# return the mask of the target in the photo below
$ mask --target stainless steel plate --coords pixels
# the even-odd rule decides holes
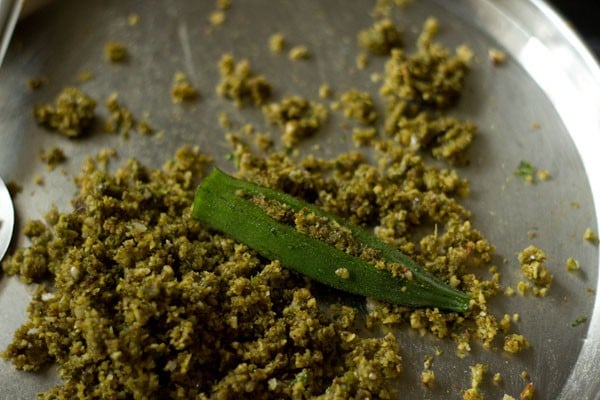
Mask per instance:
[[[545,299],[500,296],[494,305],[496,315],[519,313],[521,320],[515,328],[531,340],[532,349],[516,357],[475,347],[469,358],[457,359],[453,344],[403,331],[399,333],[406,368],[401,385],[404,397],[436,399],[459,398],[461,389],[470,387],[469,366],[481,361],[488,364],[490,373],[501,372],[505,381],[498,386],[487,382],[481,390],[496,400],[506,393],[516,397],[525,384],[520,372],[527,370],[536,387],[538,399],[600,399],[600,301],[598,297],[598,247],[582,240],[583,231],[590,226],[597,233],[600,210],[600,159],[595,154],[600,148],[600,74],[597,64],[570,28],[543,2],[535,0],[421,0],[402,11],[393,10],[393,18],[404,28],[408,43],[416,35],[425,17],[433,15],[441,21],[440,40],[450,47],[468,42],[477,58],[459,106],[451,113],[476,121],[480,133],[471,152],[472,164],[460,172],[471,181],[472,195],[466,202],[473,211],[475,225],[496,245],[503,284],[513,286],[520,279],[515,254],[531,243],[545,249],[556,281]],[[267,130],[261,115],[253,110],[241,110],[213,94],[218,77],[217,61],[225,51],[250,60],[254,69],[266,76],[276,89],[276,95],[298,94],[316,99],[319,85],[327,83],[340,92],[354,86],[375,92],[378,88],[368,77],[382,70],[383,59],[373,58],[365,71],[356,70],[356,31],[371,24],[371,2],[335,0],[321,1],[234,1],[222,27],[211,27],[208,16],[215,9],[212,1],[176,1],[62,0],[21,21],[0,74],[0,175],[24,187],[15,200],[17,219],[15,246],[25,242],[18,232],[26,219],[40,217],[52,203],[65,210],[75,190],[71,180],[86,155],[96,154],[101,147],[117,147],[121,160],[134,156],[151,165],[160,166],[183,143],[199,144],[221,161],[227,151],[218,122],[219,111],[226,111],[237,124],[247,121]],[[165,131],[163,136],[145,137],[134,135],[129,139],[101,134],[71,141],[37,127],[30,113],[34,105],[52,100],[64,86],[75,84],[80,71],[92,71],[96,79],[78,85],[97,99],[105,99],[112,91],[120,92],[120,99],[139,116],[148,111],[152,125]],[[32,289],[11,278],[0,279],[0,348],[11,341],[12,333],[23,321]],[[41,375],[18,373],[4,361],[0,363],[0,399],[30,399],[57,381],[51,370]],[[267,39],[274,32],[283,32],[291,44],[306,44],[314,55],[310,60],[298,63],[269,53]],[[173,105],[168,92],[175,72],[184,71],[201,92],[201,100],[192,106]],[[549,170],[552,180],[528,186],[511,175],[521,159]],[[321,151],[331,154],[349,147],[348,133],[334,120],[319,140],[327,144]],[[109,39],[124,42],[132,55],[126,65],[109,65],[103,60],[102,47]],[[61,146],[69,158],[64,170],[49,172],[39,160],[39,151],[54,145]],[[424,357],[436,348],[445,350],[435,361],[436,386],[426,390],[418,383]],[[504,66],[491,67],[486,55],[491,47],[505,50],[509,56]],[[37,91],[28,90],[26,82],[30,77],[46,77],[49,83]],[[574,256],[583,267],[580,274],[566,273],[565,260]],[[131,27],[127,21],[129,13],[139,14],[139,24]],[[580,316],[587,316],[587,323],[574,327],[570,324]],[[46,183],[40,187],[33,181],[40,174]],[[527,237],[530,230],[538,232],[536,238]]]

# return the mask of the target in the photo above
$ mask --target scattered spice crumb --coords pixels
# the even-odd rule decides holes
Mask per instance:
[[[552,177],[551,176],[548,170],[544,169],[541,169],[537,170],[537,177],[539,181],[543,182],[548,180]]]
[[[32,90],[37,90],[44,86],[48,84],[48,79],[45,77],[35,77],[28,79],[27,82],[28,87]]]
[[[225,21],[226,19],[226,13],[222,10],[217,10],[210,13],[209,17],[209,21],[212,26],[215,27],[221,26]]]
[[[357,89],[351,89],[341,94],[339,104],[345,117],[347,118],[351,118],[363,124],[369,125],[376,121],[378,117],[378,115],[375,109],[374,101],[369,92],[360,91]]]
[[[363,53],[356,55],[356,65],[359,70],[363,70],[366,69],[369,60],[367,55]]]
[[[475,365],[470,367],[471,371],[471,386],[472,388],[476,388],[480,387],[483,381],[485,373],[486,374],[488,370],[488,369],[487,365],[480,363],[475,364]]]
[[[401,9],[405,8],[410,4],[414,2],[414,0],[377,0],[375,5],[372,11],[372,15],[376,18],[389,17],[394,7]]]
[[[518,334],[510,334],[505,337],[503,347],[504,351],[515,354],[520,352],[530,347],[528,340],[522,335]]]
[[[569,271],[576,271],[580,269],[580,265],[578,261],[571,257],[572,258],[568,258],[566,262],[566,270]]]
[[[14,181],[7,181],[6,184],[8,190],[13,200],[15,199],[17,195],[21,193],[23,189],[21,185]]]
[[[82,83],[88,82],[94,79],[95,76],[94,76],[93,72],[86,70],[79,72],[76,78],[77,82]]]
[[[548,269],[545,264],[546,259],[546,255],[544,251],[532,245],[531,245],[518,254],[518,259],[521,265],[521,271],[525,277],[532,281],[535,284],[534,291],[535,296],[545,296],[553,280],[553,275]]]
[[[311,54],[307,46],[302,45],[298,45],[291,48],[288,54],[288,57],[292,60],[296,61],[301,60],[306,60],[310,58]]]
[[[42,150],[40,153],[40,158],[47,166],[48,170],[52,171],[60,164],[67,160],[66,156],[61,148],[54,146],[49,151]]]
[[[182,72],[176,72],[173,79],[173,83],[171,87],[171,98],[173,103],[177,103],[192,102],[198,99],[199,95],[198,90],[191,84],[186,75]]]
[[[216,3],[216,8],[225,11],[230,9],[231,7],[231,0],[217,0]]]
[[[517,293],[522,296],[525,296],[531,287],[531,286],[528,282],[524,281],[519,281],[517,285]]]
[[[430,388],[434,385],[435,381],[435,372],[431,369],[433,361],[433,357],[429,356],[425,356],[423,371],[421,373],[421,384],[428,388]]]
[[[387,18],[377,21],[370,27],[360,31],[357,35],[357,40],[360,47],[376,55],[389,55],[393,48],[402,48],[402,41],[400,33],[391,19]]]
[[[39,186],[42,186],[44,183],[44,179],[42,175],[36,174],[33,179],[34,183]]]
[[[491,48],[488,52],[488,56],[492,64],[496,66],[504,64],[506,60],[506,53],[500,50],[495,48]]]
[[[428,369],[421,371],[421,383],[426,387],[430,388],[434,385],[435,379],[435,372],[432,370]]]
[[[347,268],[343,268],[343,267],[335,270],[335,273],[339,278],[344,279],[348,279],[350,278],[350,274]]]
[[[117,156],[117,151],[115,148],[111,147],[107,147],[100,150],[97,154],[95,158],[95,159],[99,164],[101,167],[106,168],[107,167],[111,159],[115,159]]]
[[[583,239],[595,245],[599,245],[599,239],[597,234],[590,228],[586,228],[586,229],[583,235]]]
[[[144,117],[144,120],[140,121],[137,122],[135,128],[140,134],[148,136],[152,134],[156,131],[154,129],[147,120],[147,117]]]
[[[232,125],[232,123],[229,116],[225,111],[219,113],[218,118],[218,122],[220,127],[224,129],[231,129]]]
[[[124,44],[114,41],[108,41],[104,46],[104,55],[107,60],[112,63],[121,63],[126,61],[128,57],[128,53],[127,49]]]
[[[532,382],[529,382],[521,392],[520,395],[520,399],[523,400],[531,400],[534,398],[535,390],[534,386]]]
[[[327,84],[322,84],[319,88],[318,93],[320,98],[322,99],[326,99],[331,97],[332,95],[332,91],[331,87]]]
[[[127,22],[129,26],[137,26],[139,23],[140,19],[139,14],[135,13],[130,13],[127,18]]]
[[[369,146],[377,136],[377,129],[373,127],[359,128],[358,127],[353,129],[352,138],[355,146],[360,147],[365,146]]]
[[[503,378],[501,374],[498,372],[496,372],[493,376],[492,381],[496,384],[501,384],[503,382]]]
[[[288,148],[294,147],[304,139],[313,135],[328,118],[328,112],[326,107],[317,102],[308,100],[299,96],[287,96],[279,103],[272,103],[263,107],[263,112],[268,122],[278,125],[282,128],[281,142]]]
[[[262,105],[270,98],[272,90],[271,86],[262,75],[257,75],[252,72],[248,60],[244,59],[236,62],[231,54],[226,53],[222,56],[219,62],[219,70],[221,78],[216,90],[219,95],[234,100],[237,106],[241,107],[250,102],[256,105]]]
[[[134,126],[135,121],[132,113],[129,109],[120,104],[118,97],[118,93],[112,92],[108,97],[105,103],[108,110],[108,117],[103,126],[104,131],[110,133],[115,133],[122,134],[127,138]]]
[[[275,54],[281,54],[285,50],[286,42],[284,35],[280,33],[276,33],[272,35],[269,38],[268,42],[270,51]]]
[[[77,88],[73,87],[67,87],[60,92],[56,98],[54,104],[45,104],[34,108],[34,117],[39,124],[72,138],[81,136],[84,132],[91,124],[95,117],[94,111],[96,106],[96,101]]]

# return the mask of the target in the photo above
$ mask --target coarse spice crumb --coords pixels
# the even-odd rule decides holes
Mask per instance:
[[[545,264],[546,260],[546,255],[544,251],[532,245],[531,245],[518,254],[518,259],[521,265],[521,270],[524,276],[530,280],[534,284],[533,293],[537,296],[545,296],[553,281],[553,274],[548,269]]]
[[[389,55],[392,49],[402,47],[402,42],[401,35],[391,19],[385,18],[374,23],[373,26],[360,31],[357,36],[357,40],[360,47],[376,55]]]
[[[59,165],[63,163],[67,158],[63,150],[58,147],[54,146],[47,150],[41,150],[40,154],[40,158],[47,166],[48,170],[52,171]]]
[[[67,87],[60,92],[56,98],[54,104],[45,104],[34,108],[34,116],[38,124],[72,138],[81,136],[92,123],[95,117],[95,113],[96,101],[76,87]]]
[[[326,107],[318,102],[309,100],[298,96],[287,96],[279,103],[270,103],[263,107],[263,112],[268,122],[280,126],[282,131],[281,140],[284,146],[290,148],[295,146],[305,139],[315,134],[328,117],[328,111]]]
[[[244,59],[236,62],[231,54],[224,54],[219,61],[219,70],[221,78],[216,90],[218,94],[226,98],[233,100],[238,107],[242,107],[250,103],[257,106],[264,105],[271,95],[271,86],[262,75],[257,75],[252,72],[249,61]]]
[[[391,101],[390,109],[401,100],[417,102],[442,108],[447,108],[454,104],[460,95],[473,53],[466,47],[457,48],[455,55],[450,55],[448,50],[433,40],[438,30],[437,20],[430,18],[425,22],[422,34],[419,38],[417,51],[413,54],[407,55],[402,49],[392,48],[390,59],[386,62],[384,83],[380,92]]]
[[[358,89],[350,89],[340,95],[340,105],[343,113],[347,118],[351,118],[359,122],[367,125],[372,124],[377,120],[378,116],[375,107],[373,99],[369,93],[357,90]]]
[[[188,78],[185,74],[181,72],[177,72],[174,76],[173,81],[171,88],[171,98],[173,103],[177,103],[192,102],[198,99],[199,95],[198,91],[190,82]]]
[[[503,348],[506,351],[510,353],[518,353],[530,347],[528,340],[523,336],[519,334],[510,334],[505,337]]]
[[[119,94],[113,91],[108,97],[105,103],[108,113],[108,117],[104,122],[103,128],[105,132],[112,133],[121,134],[127,137],[134,128],[135,124],[133,113],[119,102]]]

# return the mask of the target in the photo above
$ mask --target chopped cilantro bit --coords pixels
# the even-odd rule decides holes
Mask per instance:
[[[572,327],[576,327],[586,322],[587,322],[588,318],[585,316],[581,316],[579,317],[571,323],[571,325]]]
[[[527,182],[533,182],[536,171],[536,168],[529,162],[525,161],[521,161],[518,166],[516,170],[514,171],[514,175],[521,178]]]

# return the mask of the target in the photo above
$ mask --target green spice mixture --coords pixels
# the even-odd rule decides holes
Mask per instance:
[[[527,340],[511,331],[510,318],[497,318],[488,309],[488,300],[500,291],[499,274],[490,264],[494,248],[470,223],[470,213],[457,201],[468,194],[468,183],[452,169],[435,167],[426,162],[426,152],[451,163],[462,161],[476,131],[473,124],[440,114],[438,110],[451,106],[459,96],[468,67],[469,51],[464,49],[454,55],[433,40],[437,22],[428,19],[415,54],[404,54],[386,21],[361,36],[393,38],[381,89],[385,105],[382,135],[375,130],[362,130],[360,144],[373,151],[372,159],[358,149],[330,158],[300,157],[268,147],[255,150],[247,136],[228,134],[239,177],[295,195],[366,228],[397,247],[439,278],[473,298],[470,310],[464,314],[428,309],[411,309],[368,300],[366,323],[359,316],[359,310],[343,302],[329,306],[319,301],[315,284],[283,268],[277,261],[267,262],[245,247],[202,226],[189,215],[195,189],[211,159],[197,148],[183,147],[160,169],[149,168],[132,159],[112,174],[106,168],[106,157],[88,160],[76,180],[78,192],[68,213],[52,209],[43,221],[30,221],[23,231],[32,244],[17,251],[1,265],[6,274],[18,274],[23,281],[41,283],[30,304],[28,318],[2,355],[20,369],[36,372],[55,362],[63,383],[40,395],[42,399],[100,398],[115,399],[176,398],[186,399],[357,398],[395,398],[402,383],[402,350],[392,333],[383,334],[380,327],[405,327],[456,341],[459,354],[467,354],[473,341],[513,353],[527,348]],[[263,76],[253,74],[247,61],[236,62],[227,54],[220,61],[222,77],[216,92],[242,105],[263,106],[267,119],[283,127],[283,146],[294,146],[318,129],[328,112],[327,108],[293,96],[270,104],[271,87]],[[36,117],[41,122],[70,136],[79,134],[93,117],[94,102],[73,88],[52,107],[36,109]],[[292,219],[299,229],[343,247],[352,247],[352,237],[311,215],[296,215],[288,210],[268,207],[279,218]],[[370,125],[377,117],[370,98],[354,90],[345,93],[348,115]],[[522,260],[533,282],[543,286],[549,284],[542,268],[533,266],[533,253]],[[436,375],[432,371],[421,376],[425,385],[430,385]],[[477,396],[479,381],[464,395]]]
[[[59,94],[55,100],[55,104],[47,104],[39,106],[34,109],[34,117],[39,124],[56,131],[68,137],[80,137],[91,124],[95,117],[94,113],[96,105],[96,101],[75,87],[67,87]]]

